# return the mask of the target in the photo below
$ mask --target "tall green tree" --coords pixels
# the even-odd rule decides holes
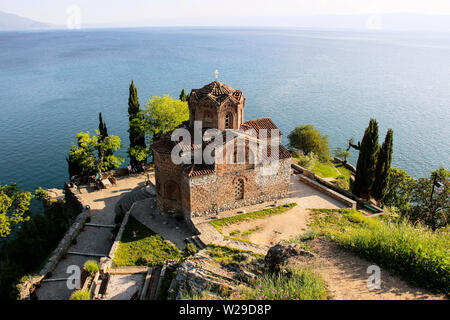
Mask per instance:
[[[0,238],[4,238],[8,236],[13,228],[17,225],[30,219],[29,211],[30,202],[33,197],[33,195],[29,192],[19,189],[16,184],[9,184],[11,185],[0,186]]]
[[[145,116],[147,123],[147,132],[149,135],[151,142],[157,141],[164,134],[173,130],[183,122],[189,119],[189,111],[187,102],[180,101],[175,99],[169,95],[163,95],[163,97],[155,96],[150,99],[146,105]]]
[[[108,136],[108,130],[106,124],[103,120],[101,111],[99,114],[99,133],[98,138],[100,142],[103,142]],[[113,155],[113,151],[112,149],[108,149],[105,154],[106,156],[110,156]],[[108,170],[114,169],[114,167],[110,167],[112,168],[106,168],[106,172]]]
[[[355,177],[355,181],[353,185],[353,193],[358,196],[365,199],[369,199],[375,179],[376,165],[379,151],[378,136],[378,124],[375,119],[371,119],[369,125],[366,129],[362,140],[359,146],[359,155],[357,165],[357,171]]]
[[[138,96],[137,89],[134,85],[134,81],[132,81],[129,88],[128,115],[129,113],[129,133],[130,145],[128,149],[128,154],[130,158],[130,161],[133,166],[142,161],[146,162],[148,152],[146,144],[145,132],[146,128],[146,124],[143,113],[140,109],[140,105]]]
[[[372,196],[377,200],[382,200],[384,196],[386,189],[388,183],[389,171],[391,167],[393,148],[393,130],[389,129],[386,135],[385,140],[380,150],[376,166],[375,174],[375,178],[372,190]]]
[[[290,148],[300,151],[307,155],[312,152],[317,155],[321,159],[328,159],[330,155],[330,151],[328,141],[328,137],[320,134],[320,132],[311,125],[304,125],[295,128],[288,136],[289,144]]]
[[[184,102],[187,102],[187,96],[184,89],[183,88],[180,94],[179,99],[180,100]]]

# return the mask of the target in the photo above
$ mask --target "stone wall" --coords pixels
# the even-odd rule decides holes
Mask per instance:
[[[341,188],[336,185],[321,178],[316,175],[312,172],[296,164],[292,163],[292,168],[306,177],[314,181],[322,186],[326,189],[330,190],[356,202],[360,206],[365,207],[363,206],[368,206],[372,208],[377,211],[376,214],[383,214],[384,210],[373,204],[365,200],[360,198],[353,194],[349,191]]]
[[[90,208],[82,199],[78,192],[66,184],[65,189],[65,195],[66,203],[65,212],[79,212],[72,225],[59,243],[57,247],[52,253],[46,264],[36,277],[34,277],[19,285],[20,293],[20,297],[22,300],[26,300],[30,299],[30,290],[50,273],[53,271],[61,259],[65,254],[84,226],[88,217],[90,216]]]
[[[280,160],[279,168],[272,174],[267,174],[268,167],[256,167],[255,169],[239,170],[233,171],[233,165],[224,164],[225,168],[218,168],[215,174],[205,175],[207,176],[192,177],[189,181],[191,189],[191,203],[190,210],[193,216],[215,215],[219,211],[229,210],[283,198],[288,196],[290,184],[290,159]],[[243,199],[236,199],[236,184],[240,178],[243,182]]]

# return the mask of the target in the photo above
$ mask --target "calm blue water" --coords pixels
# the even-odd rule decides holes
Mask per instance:
[[[67,177],[66,155],[77,132],[97,129],[98,112],[102,112],[110,133],[119,135],[124,143],[122,155],[128,146],[127,121],[128,84],[133,77],[138,88],[141,106],[152,96],[167,93],[177,97],[181,89],[198,88],[212,81],[214,69],[219,69],[221,81],[233,87],[242,89],[247,98],[245,119],[270,115],[286,136],[296,125],[312,124],[329,136],[331,147],[345,146],[348,138],[360,139],[371,116],[380,122],[380,141],[389,127],[394,128],[394,150],[393,165],[407,170],[411,175],[424,176],[432,169],[443,165],[449,168],[450,134],[450,34],[383,33],[268,29],[213,29],[154,28],[142,29],[27,32],[0,32],[0,184],[18,182],[21,187],[32,190],[39,186],[59,188]],[[351,161],[356,162],[357,153],[353,151]]]

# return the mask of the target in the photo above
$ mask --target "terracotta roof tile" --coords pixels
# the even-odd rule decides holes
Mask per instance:
[[[214,169],[214,165],[196,164],[188,164],[190,165],[185,165],[183,169],[185,173],[186,173],[188,177],[202,176],[203,175],[214,174],[215,170]]]
[[[234,89],[227,85],[218,81],[215,81],[199,89],[193,89],[190,95],[190,99],[193,99],[198,102],[199,101],[206,98],[209,98],[217,102],[219,105],[229,97],[231,97],[234,101],[239,102],[243,96],[243,94],[240,90]]]
[[[260,130],[263,129],[267,130],[267,137],[270,138],[271,136],[271,130],[279,130],[277,126],[273,123],[270,117],[265,117],[263,118],[262,118],[246,121],[241,124],[241,129],[245,131],[254,130],[255,130],[256,134],[257,134],[257,138],[260,138]],[[280,135],[282,134],[280,130]]]

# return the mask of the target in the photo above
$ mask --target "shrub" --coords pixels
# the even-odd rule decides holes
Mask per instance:
[[[450,290],[450,258],[448,254],[450,247],[449,229],[445,229],[435,232],[428,228],[412,224],[404,220],[397,222],[386,219],[369,218],[355,210],[314,210],[312,226],[319,231],[322,235],[357,254],[378,264],[382,267],[388,268],[396,271],[411,283],[448,294]]]
[[[225,265],[231,263],[242,263],[244,264],[249,262],[253,258],[263,258],[264,256],[260,254],[254,253],[250,251],[246,251],[234,248],[212,244],[209,244],[206,249],[209,256],[215,261],[220,264]]]
[[[95,275],[98,271],[99,273],[99,267],[97,262],[93,260],[89,260],[85,262],[84,266],[84,270],[88,272],[91,276]]]
[[[185,248],[185,254],[186,256],[190,256],[196,254],[197,252],[197,247],[192,243],[188,243]]]
[[[350,186],[348,181],[344,176],[340,176],[336,178],[336,185],[341,188],[347,190],[349,190]]]
[[[75,290],[70,297],[70,300],[90,300],[91,298],[89,291],[85,290]]]
[[[264,274],[256,280],[256,288],[246,289],[242,294],[244,299],[255,300],[328,300],[329,294],[324,281],[321,276],[308,269],[295,269],[293,268],[288,270],[287,274],[279,273],[266,273]]]
[[[309,170],[312,170],[317,162],[319,161],[319,157],[317,156],[312,152],[308,155],[299,155],[299,157],[298,164],[302,167]]]

